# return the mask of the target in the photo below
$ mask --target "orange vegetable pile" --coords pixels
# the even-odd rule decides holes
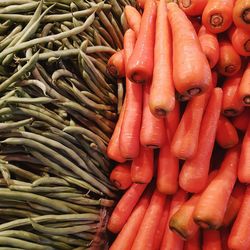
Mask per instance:
[[[124,36],[124,49],[111,56],[107,67],[115,77],[126,79],[126,93],[120,116],[107,150],[108,156],[118,163],[111,174],[111,181],[124,192],[111,214],[108,224],[108,230],[116,235],[110,250],[137,250],[222,249],[245,250],[250,249],[250,84],[250,0],[179,0],[178,4],[164,0],[139,0],[138,4],[143,11],[141,13],[131,6],[124,8],[128,26]]]

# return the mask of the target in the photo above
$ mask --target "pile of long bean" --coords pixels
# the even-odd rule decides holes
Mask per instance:
[[[122,83],[117,83],[106,71],[106,64],[109,58],[117,49],[121,49],[125,23],[122,15],[125,4],[136,5],[134,0],[85,1],[81,0],[43,0],[0,0],[0,7],[0,249],[38,249],[45,250],[76,249],[105,249],[106,240],[105,231],[108,209],[113,206],[116,190],[108,180],[110,164],[106,156],[106,148],[115,125],[123,96]]]

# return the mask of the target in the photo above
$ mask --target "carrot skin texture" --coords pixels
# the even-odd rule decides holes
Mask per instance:
[[[203,230],[203,242],[202,249],[205,250],[223,250],[222,248],[222,244],[221,240],[220,231],[214,230]]]
[[[201,248],[201,232],[199,229],[194,236],[190,239],[184,242],[184,246],[183,250],[200,250]]]
[[[190,1],[180,0],[178,2],[181,9],[188,15],[193,16],[197,16],[201,15],[208,1],[209,0],[194,0]]]
[[[107,70],[111,76],[115,77],[116,78],[123,78],[125,75],[125,71],[124,54],[124,50],[119,50],[121,51],[118,51],[110,57],[110,58],[107,65]]]
[[[124,10],[125,15],[129,28],[130,28],[135,32],[137,37],[139,37],[138,36],[140,29],[141,19],[141,15],[136,8],[135,8],[131,6],[127,5]]]
[[[242,78],[240,82],[238,95],[244,106],[250,106],[250,63],[248,63],[247,67],[244,72]]]
[[[248,0],[237,0],[235,3],[233,10],[233,19],[234,23],[236,26],[241,28],[249,32],[250,30],[250,15],[249,17],[250,1]]]
[[[250,118],[250,111],[249,109],[245,109],[242,113],[235,117],[233,117],[232,122],[235,127],[236,128],[241,131],[245,132],[247,129]]]

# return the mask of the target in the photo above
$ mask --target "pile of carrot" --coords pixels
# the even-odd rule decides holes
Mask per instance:
[[[119,118],[107,150],[108,156],[117,163],[111,174],[110,179],[118,189],[122,190],[123,194],[111,213],[107,229],[116,236],[109,250],[170,250],[221,249],[250,250],[250,99],[250,0],[180,0],[176,3],[164,0],[137,0],[139,8],[128,6],[124,10],[127,26],[124,37],[124,48],[112,56],[108,63],[108,71],[115,77],[123,79],[126,86],[126,92]]]

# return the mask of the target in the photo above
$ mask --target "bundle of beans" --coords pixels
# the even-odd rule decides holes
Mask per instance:
[[[127,4],[134,5],[134,1],[126,0],[120,1],[112,0],[105,2],[95,1],[67,0],[53,1],[9,0],[0,2],[0,173],[0,249],[7,249],[94,249],[105,248],[105,229],[107,217],[107,209],[112,206],[116,190],[109,181],[109,161],[106,155],[106,149],[117,118],[117,110],[120,110],[123,94],[122,83],[117,83],[106,71],[106,64],[110,56],[122,47],[124,26],[123,9]]]

